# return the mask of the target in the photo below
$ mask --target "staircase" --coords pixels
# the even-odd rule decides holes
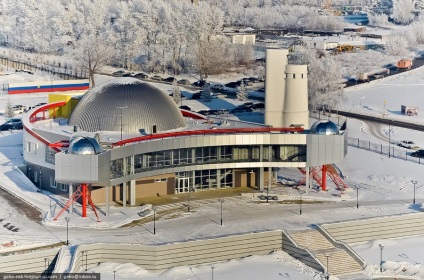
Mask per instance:
[[[307,248],[315,258],[319,260],[330,274],[331,275],[339,275],[359,273],[363,271],[363,269],[360,264],[355,261],[347,252],[342,249],[337,248],[330,242],[319,232],[315,230],[307,230],[305,231],[299,231],[290,233],[290,237],[296,242],[299,247]],[[328,268],[327,265],[327,255],[328,257]]]
[[[72,256],[71,247],[67,246],[62,246],[58,256],[56,264],[54,268],[53,273],[67,273],[69,272],[70,264],[71,266]]]

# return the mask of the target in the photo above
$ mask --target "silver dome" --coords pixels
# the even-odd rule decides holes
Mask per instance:
[[[148,83],[139,80],[134,78],[116,78],[97,86],[90,90],[84,95],[75,108],[72,113],[69,120],[69,125],[73,126],[77,126],[80,130],[89,132],[104,131],[121,131],[121,126],[124,133],[138,133],[142,129],[146,131],[153,132],[153,126],[156,126],[156,132],[165,131],[180,128],[186,125],[183,117],[174,101],[164,92]]]
[[[316,121],[312,126],[310,130],[312,131],[310,132],[314,134],[327,135],[335,135],[339,134],[339,130],[337,126],[334,122],[330,121]]]
[[[93,155],[101,153],[101,149],[99,144],[94,138],[86,137],[76,137],[70,141],[69,147],[68,149],[68,153],[82,155]]]

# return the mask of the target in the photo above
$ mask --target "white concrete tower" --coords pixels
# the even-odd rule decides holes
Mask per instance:
[[[308,88],[307,65],[287,65],[285,73],[285,96],[283,112],[283,127],[297,126],[301,126],[307,129],[309,128],[308,94]]]
[[[285,75],[284,71],[288,61],[287,57],[288,53],[288,49],[266,49],[266,64],[265,95],[265,124],[275,127],[283,127],[283,113],[285,94]]]

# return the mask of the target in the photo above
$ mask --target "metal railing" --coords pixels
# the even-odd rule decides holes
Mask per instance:
[[[348,137],[348,145],[351,146],[373,152],[381,154],[381,155],[385,155],[390,158],[390,157],[409,161],[420,164],[424,163],[424,159],[422,160],[418,157],[411,156],[411,151],[405,148],[398,147],[396,143],[392,143],[386,145],[370,142],[372,141],[361,140],[357,138]]]

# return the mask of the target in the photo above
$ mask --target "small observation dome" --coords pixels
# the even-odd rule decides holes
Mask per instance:
[[[88,137],[77,137],[73,139],[72,139],[69,145],[68,153],[72,154],[83,155],[95,155],[101,153],[101,149],[99,144],[94,138]]]
[[[310,130],[312,134],[329,135],[338,135],[339,133],[339,129],[335,123],[331,121],[316,121],[312,126]]]

